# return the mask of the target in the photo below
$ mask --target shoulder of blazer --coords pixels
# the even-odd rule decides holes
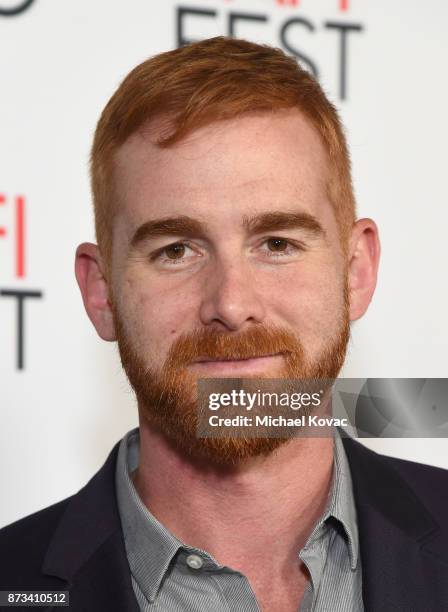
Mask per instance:
[[[45,554],[56,527],[73,496],[59,502],[14,522],[0,529],[0,590],[31,590],[35,589],[48,590],[57,590],[63,588],[64,582],[51,576],[42,577],[41,568]]]
[[[119,441],[112,450],[104,465],[78,493],[59,503],[18,521],[0,530],[0,590],[59,590],[68,591],[70,609],[74,612],[97,612],[104,609],[110,612],[139,612],[139,607],[133,591],[116,496],[115,485],[115,472]]]
[[[404,479],[411,484],[415,492],[422,500],[425,506],[433,513],[434,517],[445,520],[448,513],[448,469],[397,458],[383,456],[385,461],[389,463],[400,475]]]
[[[31,590],[32,588],[49,589],[53,586],[60,589],[69,582],[77,568],[84,563],[110,534],[121,527],[115,499],[114,478],[115,466],[118,447],[118,442],[112,450],[103,466],[79,492],[59,502],[12,523],[0,529],[0,590],[17,589]],[[50,567],[56,558],[58,567]]]
[[[448,470],[433,466],[379,454],[369,449],[352,438],[343,437],[343,442],[348,457],[356,497],[359,506],[369,504],[387,515],[396,523],[406,528],[407,520],[414,515],[420,517],[422,521],[434,527],[436,523],[444,522],[448,512],[448,497],[446,493],[448,485]]]
[[[350,466],[357,514],[362,569],[363,599],[366,612],[375,612],[379,610],[444,610],[448,601],[448,498],[448,470],[385,456],[374,452],[352,439],[342,437]]]

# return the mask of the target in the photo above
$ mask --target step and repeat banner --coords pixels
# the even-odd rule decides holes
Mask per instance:
[[[354,324],[343,376],[349,378],[441,379],[447,377],[448,309],[446,230],[448,224],[446,150],[448,139],[448,98],[446,29],[448,6],[445,0],[189,0],[0,0],[0,440],[1,526],[77,491],[100,466],[114,443],[138,422],[135,402],[120,365],[116,346],[99,340],[85,313],[73,273],[76,244],[95,238],[88,178],[88,155],[95,126],[102,108],[130,68],[152,55],[198,39],[219,35],[231,35],[280,46],[316,75],[339,110],[347,129],[359,215],[373,217],[379,226],[382,250],[378,287],[367,315]],[[412,438],[368,438],[362,443],[386,453],[448,468],[448,439],[418,437]]]

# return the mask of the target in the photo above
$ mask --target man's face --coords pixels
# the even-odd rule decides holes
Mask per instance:
[[[158,127],[134,134],[116,154],[115,186],[119,210],[114,227],[111,285],[116,329],[123,365],[136,392],[142,414],[182,451],[222,463],[272,451],[282,440],[196,439],[195,384],[199,377],[265,378],[336,377],[342,364],[349,335],[348,302],[346,267],[333,209],[327,196],[328,160],[318,134],[297,110],[255,115],[213,124],[196,131],[179,144],[163,149],[154,144]]]

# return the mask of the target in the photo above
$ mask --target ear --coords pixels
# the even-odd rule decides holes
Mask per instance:
[[[350,321],[358,320],[366,311],[372,298],[376,285],[381,250],[377,226],[372,219],[365,218],[357,221],[354,226],[351,234],[349,250],[348,279],[350,294]]]
[[[116,337],[113,319],[113,314],[109,297],[109,289],[107,281],[103,273],[103,265],[100,253],[97,245],[90,243],[84,243],[79,245],[76,252],[75,267],[75,273],[82,296],[85,309],[99,336],[106,341],[115,341]]]

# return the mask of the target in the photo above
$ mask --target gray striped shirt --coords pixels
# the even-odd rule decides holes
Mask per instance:
[[[206,612],[259,612],[260,608],[248,580],[242,573],[221,565],[206,551],[183,544],[158,521],[143,504],[129,475],[139,466],[139,432],[138,427],[124,436],[120,444],[116,473],[117,498],[134,593],[142,612]],[[340,436],[335,434],[334,475],[326,511],[316,524],[305,545],[297,554],[308,568],[311,578],[298,608],[299,612],[363,612],[361,571],[356,514],[349,468]]]

